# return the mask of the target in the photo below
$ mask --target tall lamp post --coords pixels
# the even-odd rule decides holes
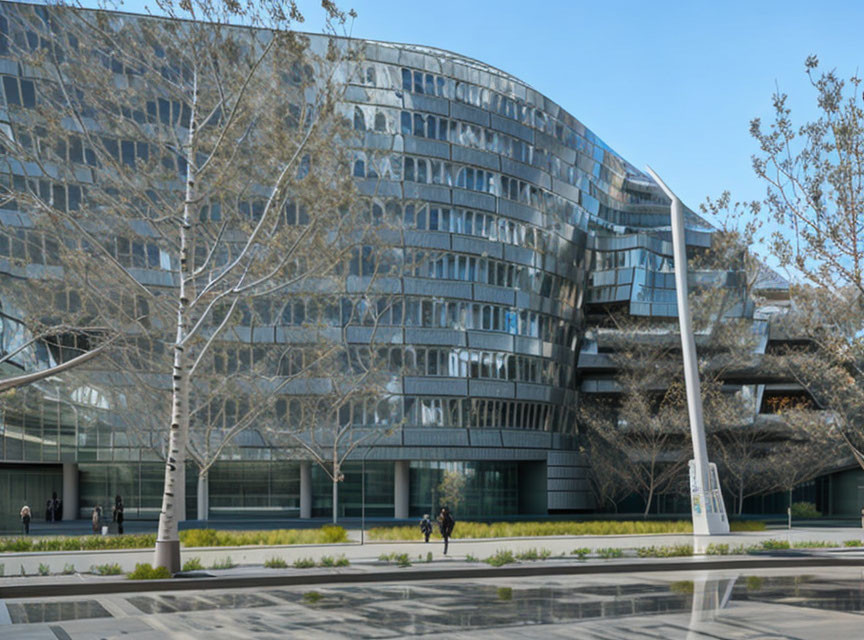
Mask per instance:
[[[683,203],[669,188],[651,168],[647,171],[671,200],[671,223],[677,306],[681,337],[688,410],[694,457],[689,463],[693,531],[695,535],[725,534],[729,532],[729,524],[720,488],[716,465],[708,462],[707,447],[705,437],[699,373],[688,298],[687,264]]]

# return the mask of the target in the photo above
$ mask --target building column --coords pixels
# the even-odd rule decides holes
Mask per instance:
[[[79,517],[79,482],[78,467],[77,463],[63,463],[62,467],[63,473],[62,496],[63,505],[62,508],[62,518],[64,521],[77,520]]]
[[[394,518],[399,519],[407,519],[409,516],[409,473],[410,465],[409,461],[396,461],[394,464]]]
[[[312,504],[312,496],[311,461],[300,461],[300,518],[307,519],[311,518]]]
[[[203,474],[199,473],[197,483],[197,519],[200,520],[205,521],[209,519],[209,472],[204,472]]]

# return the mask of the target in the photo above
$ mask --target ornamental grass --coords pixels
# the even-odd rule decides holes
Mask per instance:
[[[584,535],[662,534],[692,533],[692,522],[684,520],[676,521],[566,521],[482,523],[478,522],[457,522],[452,537],[456,539],[526,537]],[[420,540],[424,537],[418,526],[374,527],[368,531],[369,539],[387,541]],[[730,523],[732,531],[760,531],[765,529],[765,523],[756,521],[739,521]]]

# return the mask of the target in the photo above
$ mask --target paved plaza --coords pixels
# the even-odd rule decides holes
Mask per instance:
[[[83,597],[7,600],[8,620],[0,628],[0,638],[20,640],[176,639],[295,638],[397,638],[421,635],[452,638],[518,638],[675,639],[812,639],[861,637],[861,615],[864,610],[864,578],[860,569],[835,568],[803,574],[797,570],[706,571],[600,576],[545,577],[441,581],[416,583],[225,590],[118,594]]]

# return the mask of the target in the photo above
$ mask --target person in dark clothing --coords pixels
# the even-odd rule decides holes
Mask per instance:
[[[52,494],[51,506],[52,522],[56,522],[61,519],[60,506],[60,502],[55,491]]]
[[[424,514],[423,518],[420,523],[420,529],[423,534],[425,538],[425,542],[428,543],[431,534],[433,530],[433,525],[430,519],[429,514]]]
[[[450,539],[455,525],[455,520],[447,507],[441,509],[438,519],[439,528],[444,541],[444,553],[446,556]]]
[[[31,511],[28,505],[24,505],[20,511],[20,515],[23,527],[24,534],[29,535],[30,524],[31,520]]]
[[[115,498],[115,504],[112,510],[112,521],[117,523],[118,527],[118,534],[123,534],[124,508],[121,496],[117,495]]]
[[[53,522],[54,517],[53,516],[54,513],[53,508],[53,501],[49,498],[46,503],[46,507],[45,518],[46,522]]]

